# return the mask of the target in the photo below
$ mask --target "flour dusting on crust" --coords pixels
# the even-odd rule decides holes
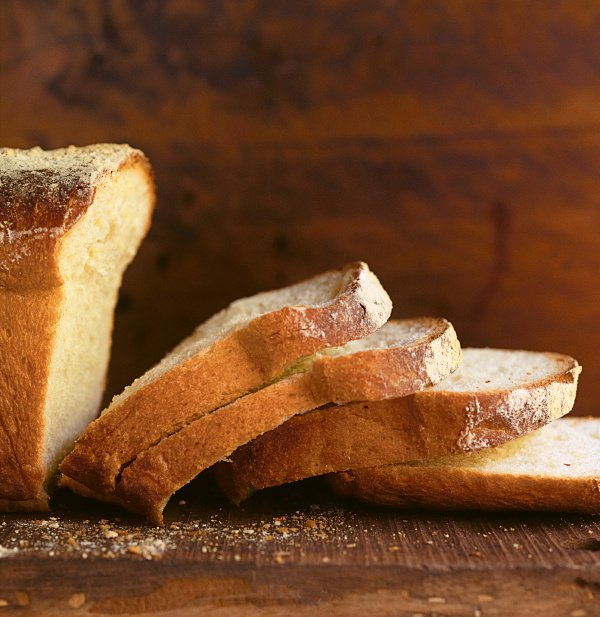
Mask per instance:
[[[27,149],[0,148],[0,246],[33,241],[40,238],[53,238],[63,235],[78,219],[92,202],[96,187],[103,177],[112,176],[131,156],[144,157],[142,153],[127,145],[111,144],[98,144],[82,147],[70,147],[46,151],[38,147]]]

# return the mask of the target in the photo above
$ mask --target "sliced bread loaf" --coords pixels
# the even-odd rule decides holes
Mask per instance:
[[[356,403],[329,409],[320,409],[292,419],[235,451],[228,461],[215,466],[215,475],[220,486],[233,502],[239,503],[256,490],[331,472],[416,460],[499,445],[530,432],[569,412],[574,402],[580,366],[573,358],[560,354],[488,349],[464,349],[460,368],[439,385],[403,398],[367,403]]]
[[[199,473],[230,454],[239,446],[259,435],[274,428],[292,416],[331,402],[340,403],[357,400],[370,400],[402,396],[438,382],[455,370],[460,360],[460,347],[452,325],[443,319],[420,318],[389,322],[375,333],[361,340],[320,352],[303,360],[285,376],[264,388],[240,398],[228,405],[201,417],[137,456],[123,471],[117,483],[114,495],[107,497],[121,503],[130,509],[144,514],[158,524],[162,523],[162,511],[172,493],[191,480]]]
[[[134,255],[149,226],[154,203],[154,185],[149,163],[141,152],[124,145],[101,144],[93,146],[46,151],[36,148],[29,150],[0,149],[0,409],[0,510],[45,509],[57,464],[81,432],[97,414],[103,391],[111,341],[114,308],[123,271]]]
[[[331,475],[328,481],[337,493],[373,503],[403,508],[416,507],[451,509],[517,510],[546,510],[600,513],[600,419],[561,419],[532,433],[501,446],[485,449],[475,453],[456,455],[395,465],[347,471]]]
[[[324,348],[336,346],[372,333],[386,322],[391,311],[391,301],[375,276],[364,263],[358,262],[337,270],[333,270],[283,289],[263,293],[237,301],[201,325],[158,364],[124,390],[78,440],[74,449],[61,464],[61,483],[78,491],[101,498],[114,492],[116,479],[123,469],[137,454],[188,423],[271,381],[299,359]]]

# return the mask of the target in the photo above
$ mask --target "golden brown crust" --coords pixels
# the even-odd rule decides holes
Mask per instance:
[[[432,508],[446,510],[546,510],[560,512],[583,512],[591,514],[600,514],[600,491],[597,478],[542,478],[530,476],[507,475],[501,478],[462,469],[438,469],[426,467],[409,467],[401,473],[383,473],[384,467],[373,473],[369,470],[347,471],[328,477],[329,483],[336,493],[371,503],[397,508]]]
[[[518,389],[521,394],[516,401],[512,390],[501,390],[463,393],[438,390],[423,391],[402,398],[368,403],[359,403],[317,410],[291,419],[278,428],[257,438],[234,452],[229,462],[217,464],[214,475],[225,494],[237,504],[257,490],[317,475],[356,468],[390,464],[479,449],[504,443],[538,428],[569,411],[573,405],[580,368],[572,358],[560,373]]]
[[[322,404],[333,402],[341,404],[357,401],[370,401],[402,397],[438,383],[457,369],[461,360],[461,348],[453,326],[444,318],[422,317],[402,320],[391,320],[389,325],[420,324],[428,330],[428,334],[411,344],[361,351],[355,353],[332,357],[323,354],[311,367],[312,390],[320,393]]]
[[[313,396],[310,387],[310,380],[303,374],[298,374],[244,397],[201,418],[142,453],[122,472],[113,497],[127,508],[149,517],[155,524],[163,525],[162,512],[170,496],[194,477],[201,471],[227,456],[241,443],[245,443],[255,436],[281,423],[299,410],[312,405]]]
[[[92,202],[98,182],[128,165],[143,164],[151,180],[150,166],[142,153],[129,147],[101,145],[45,152],[38,149],[27,151],[0,149],[0,346],[3,351],[0,367],[0,510],[42,507],[47,501],[42,490],[46,475],[42,461],[45,399],[49,368],[63,293],[58,261],[62,237],[86,211]]]
[[[405,321],[411,325],[419,323],[430,328],[430,333],[413,344],[383,349],[360,351],[354,354],[334,356],[323,355],[316,359],[306,372],[287,377],[196,420],[137,456],[123,471],[116,486],[116,497],[125,507],[143,514],[162,525],[162,511],[171,494],[193,479],[200,472],[232,453],[238,446],[274,428],[292,416],[315,408],[336,399],[341,402],[402,396],[432,384],[432,380],[427,370],[429,361],[435,363],[436,378],[442,378],[457,368],[460,358],[460,346],[450,323],[443,319],[422,318]],[[436,356],[431,356],[433,341],[442,343]],[[403,328],[402,322],[390,322],[385,328]]]
[[[592,478],[545,478],[529,476],[509,475],[502,477],[491,477],[486,474],[463,469],[418,467],[408,467],[400,473],[397,466],[391,466],[389,470],[379,468],[342,472],[327,477],[333,490],[343,496],[356,498],[365,502],[400,508],[420,507],[450,510],[537,510],[575,512],[600,514],[600,495],[599,480]]]
[[[0,346],[3,351],[0,366],[0,499],[25,500],[36,498],[45,477],[42,460],[44,419],[43,415],[49,366],[61,295],[59,287],[34,293],[23,294],[4,289],[0,294]]]
[[[385,323],[391,310],[389,299],[381,287],[370,297],[365,295],[366,279],[370,282],[372,275],[365,264],[358,262],[345,267],[338,273],[351,280],[331,303],[318,307],[290,306],[260,316],[216,341],[206,350],[177,365],[120,402],[88,427],[69,456],[61,463],[61,473],[87,486],[89,490],[100,494],[114,491],[116,478],[125,464],[132,460],[137,454],[192,420],[218,408],[273,379],[296,360],[326,347],[335,346],[371,333]]]
[[[53,232],[53,237],[65,234],[88,208],[92,201],[97,187],[102,179],[115,173],[126,163],[143,161],[149,169],[147,160],[143,153],[126,145],[112,144],[97,144],[83,147],[70,146],[66,148],[45,151],[38,147],[27,150],[0,148],[0,198],[1,218],[0,231],[3,242],[21,241],[44,230]]]

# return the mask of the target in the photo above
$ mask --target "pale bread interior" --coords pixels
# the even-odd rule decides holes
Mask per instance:
[[[133,257],[146,230],[153,198],[153,188],[145,169],[132,164],[99,182],[92,205],[62,239],[58,260],[59,269],[64,280],[63,295],[50,365],[44,414],[45,422],[43,459],[47,475],[53,472],[61,459],[76,439],[97,414],[101,401],[110,351],[114,309],[123,271]]]
[[[348,342],[344,345],[322,350],[314,356],[327,355],[333,356],[347,355],[363,351],[392,348],[393,347],[407,347],[414,344],[431,335],[435,328],[439,326],[439,322],[426,318],[416,318],[401,320],[392,320],[383,325],[379,330],[361,339]]]
[[[256,318],[289,306],[322,307],[334,302],[340,293],[346,289],[355,275],[354,270],[340,271],[335,270],[326,272],[307,280],[284,288],[257,294],[253,296],[237,300],[198,326],[193,333],[170,352],[156,365],[136,380],[121,393],[114,397],[107,412],[122,400],[130,396],[168,371],[192,357],[204,352],[219,339]],[[368,270],[361,272],[361,286],[365,294],[371,296],[366,301],[373,303],[373,299],[385,294],[376,276]]]
[[[476,392],[490,390],[507,390],[517,388],[554,375],[570,368],[572,360],[568,357],[553,353],[485,348],[464,348],[463,353],[463,363],[453,374],[431,390],[454,392]]]
[[[296,362],[276,379],[279,380],[301,372],[309,370],[316,360],[322,357],[334,357],[345,356],[364,352],[397,348],[408,348],[423,342],[431,337],[433,333],[440,325],[440,319],[418,317],[404,320],[390,320],[373,333],[361,339],[350,341],[344,345],[323,349]],[[449,374],[452,369],[447,366],[446,358],[437,352],[437,340],[433,339],[429,341],[429,352],[422,358],[431,383],[437,383],[439,379],[437,373],[444,377]],[[431,376],[429,372],[429,364],[436,364],[436,369]],[[442,354],[446,355],[445,348]],[[454,338],[454,330],[451,334]],[[445,346],[441,344],[440,349]]]
[[[411,467],[461,468],[471,470],[479,473],[518,476],[527,476],[569,478],[580,478],[586,476],[596,477],[600,482],[600,419],[564,419],[557,420],[538,430],[500,446],[481,450],[475,453],[446,456],[434,459],[403,464]]]
[[[410,319],[388,321],[382,328],[361,340],[351,341],[343,346],[322,350],[319,354],[338,355],[345,355],[363,351],[394,348],[409,348],[427,342],[427,347],[418,358],[422,362],[430,384],[436,384],[448,376],[456,367],[456,349],[459,345],[453,328],[449,323],[447,329],[438,336],[433,337],[434,332],[440,328],[442,321],[438,318],[419,317]],[[411,349],[407,349],[407,353],[411,353]],[[460,360],[460,347],[458,351]]]

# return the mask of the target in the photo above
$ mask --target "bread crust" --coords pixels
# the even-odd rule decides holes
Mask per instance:
[[[46,396],[47,379],[61,295],[60,287],[35,293],[21,294],[5,290],[0,295],[0,345],[3,351],[0,366],[0,499],[22,501],[36,498],[40,492],[45,476],[42,461],[44,421],[44,404]]]
[[[452,325],[444,319],[422,318],[418,320],[404,320],[411,324],[420,322],[430,328],[429,334],[413,344],[385,349],[367,350],[340,356],[320,355],[305,372],[291,375],[196,420],[138,455],[123,471],[116,486],[114,496],[104,494],[101,498],[116,499],[129,509],[143,514],[158,524],[162,524],[162,512],[170,496],[202,471],[232,453],[238,446],[274,428],[294,415],[320,406],[333,400],[342,402],[402,396],[433,384],[456,369],[460,361],[460,346]],[[403,327],[399,322],[391,322],[386,327]]]
[[[581,477],[545,477],[538,475],[485,472],[475,468],[429,465],[424,461],[416,465],[394,465],[346,471],[328,476],[329,484],[337,494],[371,503],[400,508],[420,507],[453,510],[475,509],[482,510],[534,510],[567,511],[600,514],[600,473]],[[569,421],[578,423],[598,422],[597,419],[578,419]]]
[[[438,390],[426,390],[401,398],[365,403],[354,403],[333,408],[320,409],[291,419],[278,428],[263,435],[235,451],[228,462],[219,463],[213,472],[221,488],[232,502],[239,503],[258,490],[313,476],[356,468],[391,464],[496,446],[530,432],[567,413],[573,406],[580,367],[575,360],[566,356],[556,356],[562,358],[560,368],[555,374],[517,389],[522,394],[515,399],[514,389],[471,392],[457,392]]]
[[[151,184],[153,180],[149,163],[141,152],[127,146],[100,144],[83,148],[70,148],[47,152],[37,149],[26,151],[0,149],[0,346],[3,351],[0,363],[0,511],[24,509],[47,509],[47,497],[43,485],[46,479],[42,459],[44,435],[44,410],[48,376],[61,303],[63,299],[62,279],[57,265],[63,239],[92,204],[97,187],[106,179],[128,166],[139,165],[143,167]]]
[[[386,467],[344,472],[328,476],[328,481],[335,492],[346,497],[351,497],[370,503],[398,508],[428,508],[450,510],[520,510],[576,512],[594,514],[600,514],[600,479],[593,478],[566,479],[511,475],[491,478],[485,474],[461,469],[444,468],[410,467],[400,473],[396,471],[398,466],[391,466],[388,472]]]
[[[372,333],[386,322],[391,311],[391,301],[366,264],[357,261],[334,273],[347,283],[332,301],[322,306],[289,306],[260,316],[222,337],[204,351],[175,366],[132,394],[123,398],[91,424],[61,465],[61,484],[65,486],[85,485],[88,490],[100,496],[114,492],[117,475],[137,454],[192,420],[227,404],[246,393],[271,381],[295,361],[326,347],[336,346]]]
[[[102,182],[127,166],[142,165],[150,183],[154,183],[153,172],[143,152],[125,145],[111,144],[97,144],[91,146],[66,148],[48,151],[36,147],[26,151],[0,147],[0,287],[23,291],[53,288],[62,284],[57,261],[61,240],[85,213],[93,202],[97,188]]]

